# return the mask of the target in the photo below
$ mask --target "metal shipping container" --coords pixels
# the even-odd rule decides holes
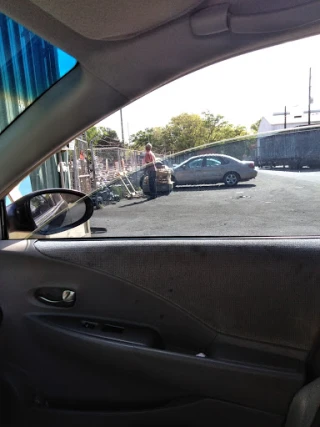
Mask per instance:
[[[257,144],[257,163],[260,167],[267,166],[288,166],[295,169],[305,166],[314,167],[320,167],[320,127],[312,127],[310,128],[297,128],[279,132],[271,135],[262,136],[258,137]]]

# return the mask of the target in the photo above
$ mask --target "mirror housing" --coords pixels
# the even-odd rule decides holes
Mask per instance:
[[[94,212],[92,200],[83,193],[73,190],[59,189],[50,189],[42,190],[30,193],[6,207],[9,233],[16,232],[28,232],[32,233],[36,231],[36,234],[45,236],[60,233],[69,230],[82,224],[90,219]]]

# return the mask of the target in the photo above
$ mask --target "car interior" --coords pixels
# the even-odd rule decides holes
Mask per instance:
[[[42,162],[86,129],[126,105],[161,86],[191,72],[242,54],[320,33],[320,1],[311,0],[70,0],[0,0],[1,12],[78,60],[76,66],[20,114],[0,135],[0,190],[1,206],[0,225],[0,307],[1,311],[0,426],[179,426],[314,427],[320,425],[320,241],[318,236],[286,236],[262,237],[214,237],[179,237],[159,237],[67,239],[8,239],[8,225],[4,200],[9,191]],[[234,79],[242,80],[234,69]]]

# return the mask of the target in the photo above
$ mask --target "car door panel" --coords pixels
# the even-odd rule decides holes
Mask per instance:
[[[237,425],[240,418],[246,427],[267,427],[271,426],[276,427],[283,425],[283,418],[279,416],[237,406],[226,402],[216,401],[209,399],[185,399],[159,408],[122,411],[97,412],[92,415],[92,412],[79,411],[55,410],[49,409],[45,411],[37,409],[32,410],[32,419],[39,425],[45,425],[49,427],[60,425],[76,425],[80,427],[92,426],[93,421],[95,427],[115,426],[120,427],[137,426],[148,427],[152,426],[156,427],[171,426],[192,426],[207,427],[208,421],[213,420],[215,425],[232,426]],[[224,420],[221,425],[218,420]]]
[[[316,261],[320,255],[320,245],[316,240],[286,242],[270,240],[251,242],[205,240],[195,243],[190,240],[179,241],[143,240],[126,242],[126,249],[121,241],[90,241],[55,241],[3,242],[0,253],[1,273],[0,299],[3,316],[0,340],[4,349],[1,359],[14,390],[20,398],[27,396],[23,404],[23,414],[33,423],[50,418],[50,423],[79,419],[79,425],[92,425],[94,419],[97,425],[109,422],[115,425],[146,425],[156,418],[159,426],[175,419],[178,425],[206,425],[200,422],[201,411],[219,420],[216,425],[233,425],[236,415],[247,421],[246,425],[281,425],[294,396],[306,381],[306,371],[310,369],[310,352],[316,346],[319,329],[318,304],[320,297],[317,284],[318,269]],[[73,307],[52,307],[37,300],[37,289],[56,287],[73,290],[77,298]],[[275,335],[273,324],[279,317],[284,322]],[[270,297],[266,315],[258,316],[259,311]],[[257,273],[262,264],[266,266],[263,275],[257,281]],[[197,265],[198,277],[192,272]],[[228,266],[231,261],[234,266],[231,272]],[[258,295],[264,288],[264,299]]]
[[[208,184],[217,182],[221,181],[224,175],[224,165],[220,163],[217,159],[215,164],[215,158],[213,157],[211,158],[205,158],[205,161],[202,169],[201,178],[201,182],[205,184]]]
[[[212,176],[210,181],[210,178],[208,181],[208,175],[207,168],[203,165],[202,167],[197,170],[197,184],[205,184],[213,181]]]
[[[179,348],[179,352],[168,348],[163,349],[143,347],[136,344],[129,345],[105,338],[97,337],[92,334],[56,326],[52,321],[48,322],[33,318],[29,331],[35,331],[42,343],[48,338],[52,349],[62,347],[65,353],[64,357],[69,354],[71,359],[75,357],[79,359],[87,360],[96,365],[100,366],[101,372],[112,368],[116,369],[119,364],[130,371],[130,375],[138,381],[140,376],[145,376],[157,383],[166,385],[174,390],[182,379],[179,387],[183,391],[182,395],[203,396],[230,402],[269,412],[285,415],[294,393],[302,387],[304,380],[303,364],[294,359],[291,368],[277,365],[277,356],[272,366],[265,363],[266,358],[262,352],[249,365],[237,358],[237,347],[234,347],[233,361],[222,358],[216,358],[214,353],[202,359]],[[274,398],[270,401],[265,399],[266,394],[272,394]],[[164,395],[160,402],[166,400]],[[237,384],[236,388],[232,384]]]
[[[316,306],[308,306],[307,301],[320,299],[320,289],[317,285],[320,279],[320,268],[317,264],[320,253],[320,242],[316,239],[299,239],[295,240],[269,239],[262,240],[256,239],[202,239],[196,242],[192,239],[110,240],[92,240],[76,242],[70,241],[36,241],[35,249],[45,256],[104,272],[130,282],[136,286],[153,293],[182,308],[204,324],[218,332],[245,339],[304,350],[309,350],[316,337],[320,321],[320,313]],[[244,310],[243,306],[250,299],[250,311]],[[270,316],[275,310],[278,318]],[[308,287],[300,285],[308,280]]]
[[[197,170],[196,168],[192,169],[187,166],[184,168],[180,167],[175,171],[175,175],[178,183],[182,185],[195,184],[197,183]]]
[[[203,158],[199,158],[201,159],[195,159],[191,160],[182,166],[178,167],[175,171],[175,178],[178,184],[187,185],[196,185],[200,183],[201,182],[200,177],[203,164]]]

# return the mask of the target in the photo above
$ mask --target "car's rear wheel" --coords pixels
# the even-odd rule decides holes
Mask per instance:
[[[224,179],[223,180],[226,186],[231,187],[236,186],[240,179],[239,175],[235,172],[228,172],[224,177]]]

